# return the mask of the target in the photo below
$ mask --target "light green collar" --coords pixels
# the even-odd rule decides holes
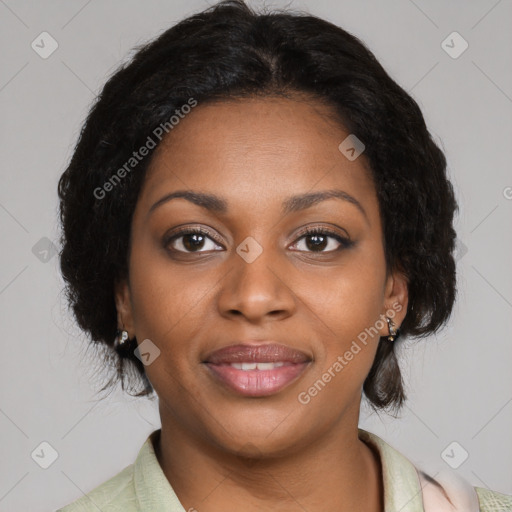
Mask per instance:
[[[421,487],[417,471],[410,461],[376,435],[358,428],[360,440],[373,446],[380,456],[383,475],[384,496],[385,512],[424,512]],[[153,443],[160,434],[160,429],[150,434],[140,450],[134,465],[134,480],[135,490],[141,509],[154,512],[186,512],[164,474],[155,455]]]

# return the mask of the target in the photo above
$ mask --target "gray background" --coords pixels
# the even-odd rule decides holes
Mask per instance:
[[[0,511],[49,511],[72,501],[132,463],[146,436],[160,425],[155,402],[130,398],[117,391],[101,402],[95,401],[94,390],[100,381],[93,375],[82,336],[66,309],[57,257],[46,251],[50,240],[58,246],[56,183],[68,161],[86,112],[109,74],[130,55],[130,48],[154,37],[180,19],[209,5],[203,1],[48,0],[39,2],[0,0],[1,52],[0,80],[2,180],[0,195],[0,221],[2,240],[0,259],[1,357],[0,368]],[[511,259],[512,175],[510,171],[512,110],[512,4],[510,0],[446,1],[395,0],[386,2],[364,1],[302,0],[290,4],[340,25],[365,41],[394,79],[418,101],[433,135],[445,150],[460,206],[457,227],[460,242],[458,255],[459,293],[452,321],[437,337],[406,344],[401,357],[410,398],[399,419],[370,414],[366,406],[362,408],[361,427],[378,434],[433,477],[449,463],[459,465],[457,471],[475,485],[512,494],[512,399],[511,344],[512,282]],[[45,440],[57,451],[58,457],[48,469],[42,469],[30,455]],[[448,55],[440,44],[455,30],[470,44],[457,59]],[[30,45],[45,30],[58,42],[58,49],[45,60]],[[285,2],[277,1],[266,5],[285,6]]]

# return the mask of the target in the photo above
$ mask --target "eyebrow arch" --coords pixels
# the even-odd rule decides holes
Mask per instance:
[[[343,190],[335,189],[321,191],[302,194],[290,197],[283,202],[282,210],[285,215],[294,212],[300,211],[308,208],[320,202],[334,198],[349,202],[357,207],[367,220],[369,220],[367,214],[360,202],[355,198]]]
[[[343,190],[335,189],[320,191],[301,194],[289,197],[282,204],[282,213],[286,215],[293,212],[301,211],[321,202],[329,199],[336,198],[350,203],[357,207],[368,222],[368,217],[366,212],[360,202],[354,197]],[[212,194],[187,190],[179,190],[166,195],[153,204],[148,211],[148,215],[152,213],[156,208],[169,201],[175,198],[183,198],[192,203],[214,213],[225,214],[228,212],[228,204],[226,200],[218,196]]]

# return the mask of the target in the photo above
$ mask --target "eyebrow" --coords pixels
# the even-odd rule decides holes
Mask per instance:
[[[350,203],[357,207],[368,222],[368,217],[366,212],[360,202],[354,197],[343,190],[335,189],[306,193],[292,196],[283,201],[282,206],[282,213],[285,215],[307,209],[314,205],[326,200],[336,198]],[[148,211],[148,215],[161,205],[175,198],[182,198],[213,213],[224,214],[228,213],[228,204],[226,200],[213,194],[187,190],[180,190],[168,194],[164,196],[152,205]]]

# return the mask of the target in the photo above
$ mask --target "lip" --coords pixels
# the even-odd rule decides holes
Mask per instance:
[[[257,344],[241,343],[227,346],[209,353],[205,358],[205,362],[213,364],[252,362],[275,362],[282,361],[292,363],[302,363],[311,360],[309,356],[303,352],[285,345],[272,342],[266,342]]]
[[[311,362],[311,358],[303,352],[285,345],[270,342],[256,344],[242,343],[228,346],[214,351],[207,355],[203,362],[212,377],[232,391],[243,396],[254,397],[270,396],[279,392],[299,378]],[[236,368],[233,364],[240,366],[241,363],[267,363],[264,369],[244,369]],[[284,363],[271,369],[267,369],[268,363]]]

